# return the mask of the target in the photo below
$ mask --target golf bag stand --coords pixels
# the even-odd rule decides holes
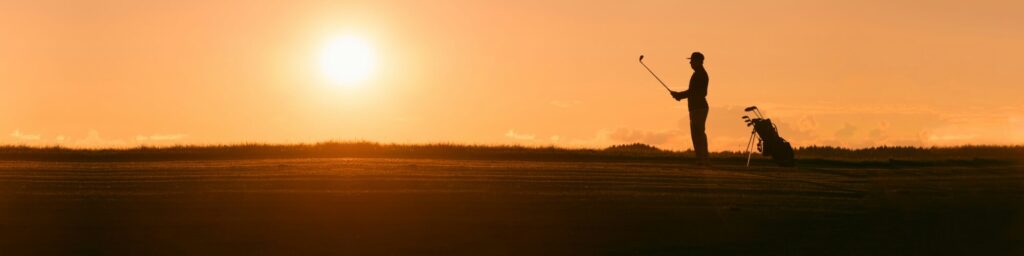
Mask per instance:
[[[780,136],[776,127],[770,119],[764,117],[755,105],[745,109],[745,112],[751,112],[755,115],[754,118],[747,116],[742,116],[748,127],[752,127],[751,137],[748,141],[747,151],[748,155],[747,164],[747,168],[749,166],[753,151],[755,137],[758,139],[757,148],[764,156],[769,156],[780,166],[795,166],[794,151],[791,144]]]
[[[748,156],[746,163],[746,167],[749,167],[753,151],[752,150],[753,142],[755,138],[756,136],[757,138],[756,130],[752,130],[746,149]]]

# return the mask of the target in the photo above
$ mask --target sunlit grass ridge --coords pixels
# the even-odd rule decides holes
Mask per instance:
[[[119,149],[78,149],[59,147],[0,146],[0,160],[77,161],[137,161],[287,158],[364,157],[379,158],[413,158],[560,161],[688,161],[694,156],[692,151],[671,151],[639,143],[617,145],[601,149],[589,148],[563,148],[551,146],[483,145],[443,143],[423,144],[386,144],[364,141],[330,141],[312,144],[274,144],[252,143],[221,145],[182,145],[158,147],[145,146]],[[1024,146],[973,145],[954,147],[879,147],[855,149],[815,146],[796,149],[797,158],[803,160],[874,161],[889,161],[996,160],[1017,162],[1024,158]],[[713,158],[724,160],[746,159],[745,152],[724,151],[711,153]]]

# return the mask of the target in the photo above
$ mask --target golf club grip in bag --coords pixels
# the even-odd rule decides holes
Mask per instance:
[[[758,149],[761,150],[764,156],[770,156],[775,162],[781,166],[791,166],[795,165],[793,148],[789,142],[779,136],[777,129],[771,121],[770,119],[759,119],[754,122],[754,128],[760,138],[760,142],[758,144]]]

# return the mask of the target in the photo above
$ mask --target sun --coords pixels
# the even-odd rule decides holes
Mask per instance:
[[[329,40],[325,45],[320,54],[320,67],[324,76],[333,84],[349,87],[357,86],[361,84],[369,78],[373,70],[376,63],[375,55],[373,49],[369,43],[361,38],[353,36],[343,36]]]

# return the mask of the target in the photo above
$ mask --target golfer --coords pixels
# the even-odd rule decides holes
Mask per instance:
[[[708,146],[707,137],[705,133],[705,125],[709,109],[709,106],[706,99],[709,80],[708,75],[703,65],[704,55],[699,52],[693,52],[689,60],[690,65],[694,71],[690,79],[688,90],[680,92],[671,91],[672,97],[678,101],[684,99],[688,99],[688,104],[691,136],[698,165],[708,165]]]

